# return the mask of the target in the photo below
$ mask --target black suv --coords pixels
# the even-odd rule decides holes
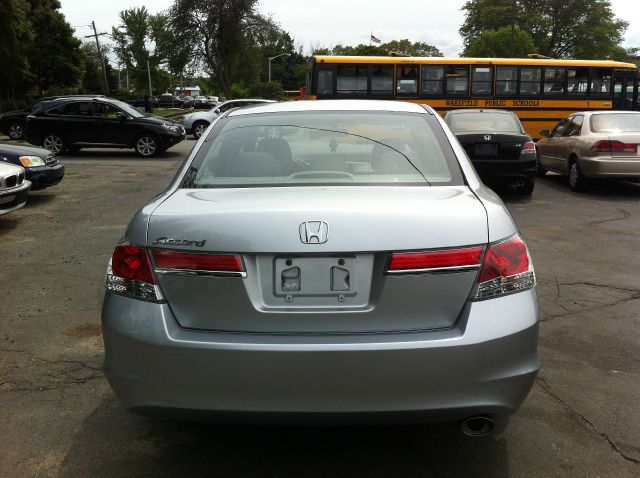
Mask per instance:
[[[31,113],[51,102],[51,101],[63,98],[94,98],[105,97],[102,95],[68,95],[64,96],[55,96],[43,97],[33,102],[31,106],[22,110],[6,112],[0,116],[0,131],[4,134],[15,140],[22,139],[24,135],[24,129],[27,116]]]
[[[53,101],[28,116],[26,125],[25,136],[30,143],[43,146],[56,154],[66,151],[76,151],[82,147],[133,148],[140,156],[149,157],[164,151],[185,138],[185,131],[181,124],[164,118],[148,116],[124,102],[110,98],[74,99],[67,98]]]

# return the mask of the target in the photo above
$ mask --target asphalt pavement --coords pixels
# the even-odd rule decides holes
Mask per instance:
[[[141,476],[300,477],[404,477],[457,476],[640,477],[640,235],[640,183],[603,183],[586,194],[572,193],[561,176],[550,175],[538,181],[532,197],[503,196],[530,248],[539,283],[541,318],[540,336],[541,372],[532,392],[502,435],[485,439],[462,438],[452,427],[434,426],[355,428],[288,428],[209,425],[159,421],[125,413],[103,377],[100,317],[105,267],[113,249],[135,211],[167,185],[195,142],[190,138],[155,160],[140,159],[128,150],[89,150],[61,159],[67,168],[64,182],[52,189],[31,193],[26,207],[0,218],[0,476],[123,477]]]

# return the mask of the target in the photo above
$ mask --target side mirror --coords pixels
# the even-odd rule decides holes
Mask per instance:
[[[121,112],[117,112],[116,115],[116,117],[122,121],[123,121],[129,118],[128,117],[125,113]]]
[[[550,137],[551,135],[550,131],[548,129],[544,129],[540,131],[540,135],[544,137]]]

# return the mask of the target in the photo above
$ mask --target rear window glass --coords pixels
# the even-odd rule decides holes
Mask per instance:
[[[517,119],[510,114],[498,113],[472,112],[466,113],[458,113],[452,114],[446,119],[453,132],[477,132],[495,131],[504,132],[521,133],[522,129]]]
[[[423,114],[368,112],[316,112],[298,113],[265,113],[226,117],[218,122],[197,154],[181,186],[187,188],[316,185],[425,185],[464,184],[456,158],[441,127],[431,115]]]
[[[609,114],[592,115],[590,120],[591,124],[591,130],[594,132],[640,132],[640,113],[636,114],[637,113],[619,114],[613,113]]]

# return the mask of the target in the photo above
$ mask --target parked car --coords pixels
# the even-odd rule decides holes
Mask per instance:
[[[127,103],[109,98],[96,98],[92,99],[62,99],[53,101],[29,116],[26,125],[26,138],[30,143],[44,147],[57,155],[65,150],[74,151],[84,147],[133,148],[140,156],[150,157],[162,152],[183,140],[185,136],[184,128],[179,123],[163,118],[147,116]]]
[[[517,409],[530,390],[538,371],[538,315],[534,270],[526,248],[507,209],[492,191],[485,187],[443,119],[428,106],[404,102],[365,100],[284,102],[231,110],[219,117],[179,171],[171,185],[136,214],[114,252],[107,273],[102,325],[105,348],[105,373],[116,394],[132,412],[234,421],[266,415],[300,423],[311,416],[325,423],[335,420],[459,421],[463,433],[483,436]]]
[[[65,167],[58,160],[52,152],[46,149],[35,147],[18,145],[0,144],[0,162],[13,164],[24,168],[27,179],[32,183],[31,190],[37,190],[47,188],[56,185],[61,182],[64,176]]]
[[[182,108],[187,109],[209,109],[212,105],[207,98],[202,96],[196,97],[190,97],[188,96],[183,99]]]
[[[254,99],[238,99],[226,101],[208,111],[192,113],[188,114],[183,117],[183,125],[187,134],[192,134],[197,140],[202,135],[213,121],[222,113],[232,108],[254,105],[260,103],[271,103],[275,102],[274,100]]]
[[[526,195],[531,195],[535,185],[536,163],[536,147],[531,137],[527,135],[521,123],[516,115],[509,111],[488,109],[466,109],[449,111],[445,116],[445,120],[467,153],[482,180],[489,185],[502,186],[515,186],[517,192]]]
[[[548,170],[567,175],[570,188],[575,191],[582,191],[587,187],[590,179],[640,179],[640,113],[629,111],[586,111],[573,114],[561,120],[551,133],[547,130],[541,130],[542,138],[538,141],[539,159],[538,176],[544,176]]]
[[[176,108],[180,106],[181,102],[179,99],[170,94],[162,94],[157,97],[158,102],[158,106],[163,107],[169,108],[176,107]]]
[[[127,102],[132,106],[137,107],[145,107],[146,105],[146,97],[144,96],[137,96]],[[157,97],[152,95],[151,99],[152,107],[155,107],[154,108],[159,106],[159,101]]]
[[[25,178],[25,172],[23,168],[12,164],[7,164],[0,162],[0,215],[2,215],[23,207],[27,201],[27,194],[32,184]]]
[[[67,95],[65,96],[52,96],[40,98],[34,102],[27,108],[17,111],[6,112],[0,116],[0,131],[11,139],[16,140],[24,138],[24,129],[27,116],[41,107],[54,100],[62,98],[84,98],[105,97],[102,95]]]

